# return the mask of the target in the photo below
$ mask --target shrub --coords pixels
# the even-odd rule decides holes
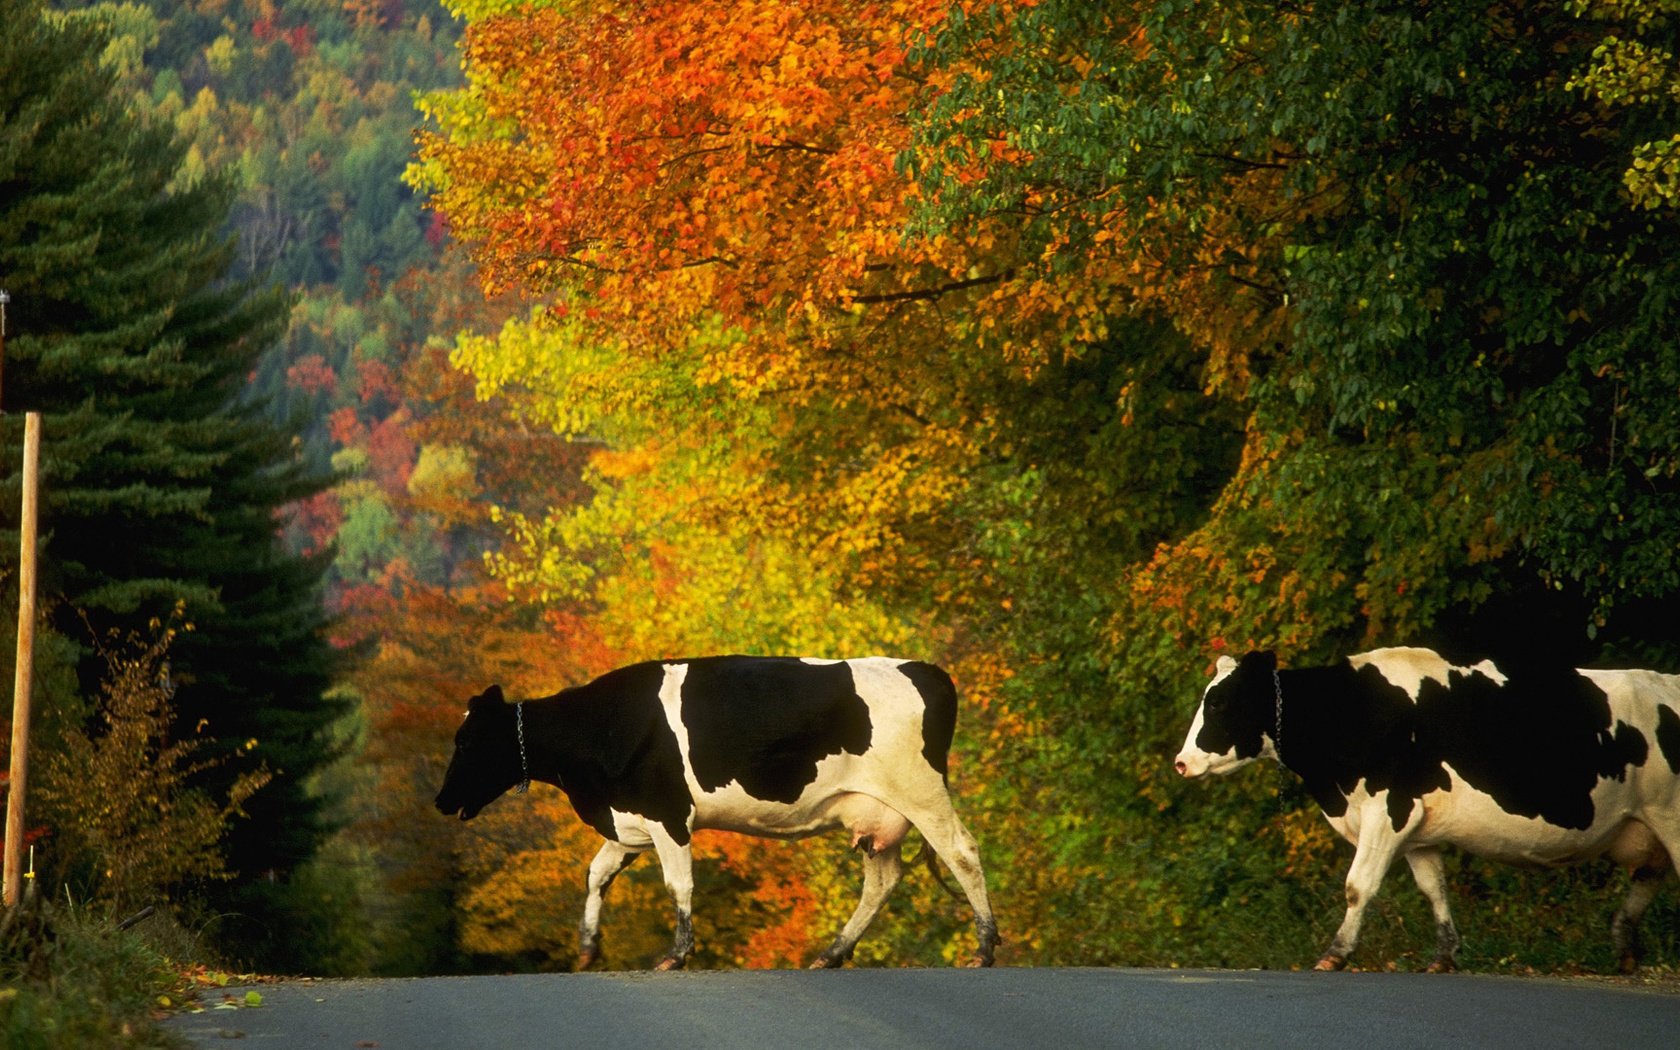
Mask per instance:
[[[264,769],[248,771],[237,777],[227,798],[219,802],[193,783],[194,777],[222,761],[200,755],[206,739],[172,739],[174,681],[170,677],[169,648],[181,627],[178,612],[171,623],[151,622],[151,636],[110,634],[94,643],[107,668],[87,732],[66,732],[60,747],[45,754],[38,794],[43,814],[53,828],[58,867],[89,897],[119,912],[156,899],[165,889],[192,881],[230,878],[220,846],[228,822],[241,814],[241,805],[270,778]],[[234,753],[247,753],[257,742],[247,740]]]

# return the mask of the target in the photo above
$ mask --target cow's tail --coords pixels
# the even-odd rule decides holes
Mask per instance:
[[[924,839],[919,852],[910,862],[911,867],[920,862],[924,863],[934,879],[944,891],[954,899],[961,901],[965,898],[946,881],[939,865],[936,852]]]

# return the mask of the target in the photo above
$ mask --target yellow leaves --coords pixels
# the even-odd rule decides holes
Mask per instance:
[[[1282,844],[1285,861],[1283,870],[1286,875],[1309,874],[1333,869],[1341,842],[1328,825],[1310,806],[1281,814],[1274,825]]]
[[[1680,100],[1680,74],[1673,52],[1637,39],[1659,19],[1674,15],[1670,0],[1627,0],[1623,2],[1581,4],[1581,13],[1613,23],[1610,31],[1593,52],[1593,65],[1576,72],[1566,84],[1567,89],[1580,91],[1613,109],[1644,107],[1656,113]],[[1659,136],[1634,148],[1623,180],[1635,208],[1652,209],[1680,205],[1680,132],[1666,138]]]
[[[219,76],[226,77],[230,72],[237,53],[237,49],[231,35],[223,34],[204,50],[204,56],[207,64],[212,72]]]
[[[1680,80],[1674,76],[1674,55],[1662,49],[1648,46],[1636,40],[1625,39],[1612,33],[1593,52],[1598,64],[1570,79],[1565,87],[1587,92],[1608,104],[1648,104],[1665,98],[1680,99]]]
[[[515,592],[545,601],[579,600],[596,609],[595,625],[608,645],[625,652],[667,656],[720,651],[810,652],[836,655],[892,647],[908,638],[907,629],[864,601],[847,600],[845,616],[835,616],[840,581],[823,562],[778,529],[766,527],[779,510],[766,486],[738,472],[708,473],[709,451],[674,445],[636,450],[637,470],[597,475],[595,496],[587,505],[554,512],[539,525],[517,518],[510,522],[516,553],[500,556],[496,570]]]
[[[867,448],[860,469],[827,477],[827,527],[816,547],[818,553],[837,557],[868,556],[858,567],[861,582],[896,570],[907,543],[901,527],[910,520],[936,518],[967,489],[975,453],[970,435],[930,428],[913,441],[897,446]]]
[[[1640,145],[1634,151],[1631,165],[1624,175],[1624,182],[1635,206],[1649,209],[1680,204],[1680,133],[1667,140],[1658,140]]]
[[[642,405],[636,384],[625,382],[619,367],[624,355],[620,348],[594,341],[575,314],[536,308],[527,319],[511,319],[495,337],[464,333],[459,337],[450,362],[474,375],[479,400],[508,396],[519,416],[570,437],[602,437],[597,431],[601,422],[617,413],[631,414]]]
[[[479,396],[509,396],[523,417],[589,443],[592,498],[580,505],[553,508],[539,519],[503,510],[492,515],[507,531],[508,545],[488,560],[514,597],[549,605],[577,603],[596,610],[593,625],[609,648],[642,655],[748,650],[844,653],[892,648],[910,636],[905,626],[866,603],[848,599],[845,617],[835,616],[841,577],[810,526],[813,521],[847,521],[844,502],[870,500],[859,485],[834,494],[836,502],[812,508],[769,475],[780,406],[757,398],[764,375],[718,374],[739,361],[740,337],[717,322],[701,327],[681,352],[658,357],[593,344],[569,319],[542,311],[507,325],[496,338],[463,337],[455,359],[477,375]],[[866,478],[922,503],[932,496],[905,481],[912,471],[900,461]]]

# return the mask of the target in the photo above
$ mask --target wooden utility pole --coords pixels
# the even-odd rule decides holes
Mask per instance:
[[[10,757],[10,775],[5,824],[4,874],[4,906],[13,908],[22,897],[24,816],[33,665],[33,639],[35,622],[36,550],[40,413],[26,413],[22,482],[22,509],[20,532],[19,608]]]

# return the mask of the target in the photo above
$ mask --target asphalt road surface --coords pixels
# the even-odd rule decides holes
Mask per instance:
[[[1063,1050],[1091,1047],[1190,1048],[1276,1047],[1375,1050],[1382,1048],[1601,1048],[1669,1050],[1680,1048],[1680,994],[1585,982],[1453,975],[1000,968],[986,971],[945,969],[524,975],[400,980],[303,981],[255,986],[263,1005],[180,1015],[168,1024],[199,1048],[396,1050],[725,1048],[729,1050],[921,1050],[1012,1048]],[[243,1001],[246,988],[226,990],[233,1001]],[[223,1001],[207,994],[206,1007]]]

